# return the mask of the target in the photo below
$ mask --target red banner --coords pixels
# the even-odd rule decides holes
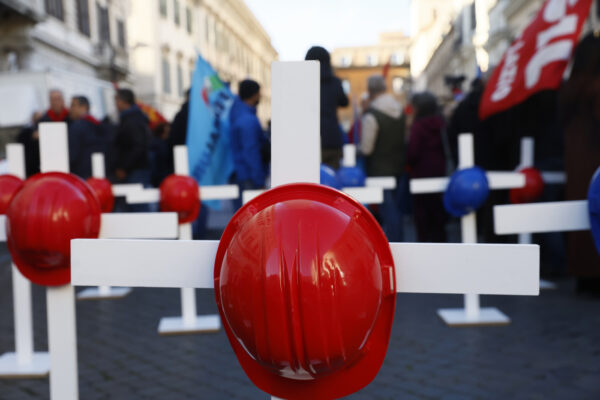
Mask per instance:
[[[584,22],[590,10],[592,0],[547,0],[537,16],[522,34],[513,42],[488,82],[479,109],[479,117],[483,119],[521,103],[533,94],[542,90],[559,88],[563,75],[577,42]]]

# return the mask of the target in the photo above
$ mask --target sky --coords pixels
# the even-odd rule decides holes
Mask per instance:
[[[279,54],[279,59],[283,61],[303,60],[307,50],[313,45],[321,45],[331,51],[333,48],[377,44],[379,32],[402,31],[409,35],[410,30],[409,21],[410,17],[409,0],[249,0],[244,0],[270,36],[273,45]]]

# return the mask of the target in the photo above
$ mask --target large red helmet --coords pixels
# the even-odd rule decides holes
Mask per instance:
[[[54,286],[70,283],[70,240],[77,238],[97,238],[100,230],[100,205],[91,188],[81,179],[75,175],[57,172],[37,174],[25,181],[23,188],[15,195],[7,211],[7,228],[8,246],[13,260],[20,272],[31,281],[41,285]]]
[[[544,185],[543,177],[537,168],[531,167],[520,170],[519,172],[525,175],[526,182],[524,187],[520,188],[512,189],[509,192],[510,201],[514,204],[527,203],[533,202],[539,199],[543,193]]]
[[[86,180],[87,184],[91,187],[98,199],[100,203],[101,211],[104,213],[108,213],[113,211],[115,199],[112,191],[112,187],[110,182],[105,178],[95,178],[93,177]]]
[[[0,215],[5,215],[9,205],[16,193],[21,189],[23,185],[23,181],[19,178],[13,175],[6,174],[4,175],[0,175]]]
[[[173,174],[163,180],[160,186],[160,210],[164,212],[177,212],[180,225],[194,221],[199,215],[201,204],[198,184],[193,177]]]
[[[240,209],[228,224],[220,242],[215,263],[215,296],[227,335],[242,367],[257,387],[272,395],[287,399],[305,399],[338,398],[352,393],[369,384],[376,375],[384,359],[391,331],[396,297],[394,263],[387,239],[374,218],[363,206],[345,194],[325,186],[310,184],[293,184],[275,188],[255,198]]]

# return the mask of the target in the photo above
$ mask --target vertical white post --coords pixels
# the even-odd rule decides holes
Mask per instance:
[[[271,183],[272,187],[288,183],[299,182],[306,182],[319,183],[320,173],[320,71],[318,61],[303,61],[301,62],[273,62],[272,67],[272,156]]]
[[[345,144],[343,147],[343,153],[342,166],[347,167],[355,167],[356,165],[356,145],[352,144]]]
[[[18,365],[26,365],[31,363],[33,359],[33,326],[31,296],[31,284],[20,272],[13,263],[12,266],[12,273],[14,313],[15,348]],[[9,173],[22,179],[26,179],[25,169],[24,150],[22,144],[8,144],[6,148]]]
[[[195,325],[197,316],[195,289],[193,288],[181,288],[181,305],[183,324],[185,326],[191,326]],[[180,175],[189,175],[189,168],[187,146],[183,145],[174,147],[174,173]],[[179,240],[192,240],[192,225],[189,223],[179,225]]]
[[[193,288],[181,288],[181,300],[182,312],[183,324],[186,326],[191,326],[195,324],[197,315],[195,289]],[[179,239],[182,240],[192,240],[192,233],[191,224],[187,224],[183,224],[179,226],[179,230],[180,234]]]
[[[475,166],[474,159],[473,134],[460,134],[458,140],[459,138],[459,168],[463,169]],[[473,212],[461,218],[461,227],[462,243],[477,243],[476,213]],[[480,313],[479,298],[478,294],[469,293],[464,295],[465,312],[467,319],[477,319]]]
[[[531,137],[525,137],[521,139],[520,154],[520,168],[526,168],[534,166],[534,139]],[[520,233],[518,236],[518,242],[521,244],[531,244],[532,240],[532,236],[531,233]]]
[[[93,153],[92,156],[92,177],[102,179],[106,177],[105,172],[105,167],[104,154],[102,153]]]
[[[104,153],[93,153],[91,157],[92,167],[92,176],[95,178],[101,179],[105,178],[105,170]],[[111,292],[111,286],[98,286],[98,294],[102,297],[106,297],[110,296]]]
[[[319,63],[312,61],[302,62],[273,62],[272,67],[272,182],[272,187],[288,183],[301,182],[319,183],[320,177],[320,76]],[[271,400],[283,400],[272,395]],[[344,161],[346,158],[346,151],[344,147]]]
[[[48,342],[51,369],[50,378],[50,399],[55,400],[78,400],[78,392],[77,351],[76,336],[75,309],[74,303],[75,297],[73,285],[68,284],[60,287],[47,287],[47,296]],[[47,172],[56,171],[69,173],[69,164],[67,130],[67,123],[41,123],[39,127],[40,137],[40,152],[41,172]]]

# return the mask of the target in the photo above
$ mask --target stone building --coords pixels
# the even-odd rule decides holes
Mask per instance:
[[[171,120],[182,104],[185,90],[189,87],[198,53],[215,68],[221,79],[230,84],[235,93],[238,83],[248,77],[257,80],[262,86],[263,99],[258,111],[261,119],[265,124],[270,114],[270,74],[271,62],[277,59],[277,55],[266,32],[242,0],[132,0],[132,11],[128,21],[129,27],[128,36],[131,47],[130,54],[133,84],[141,100],[157,108],[167,119]]]
[[[31,113],[48,107],[47,91],[54,87],[62,89],[68,102],[70,95],[83,94],[91,98],[93,116],[102,118],[115,112],[112,86],[110,82],[125,79],[129,74],[127,32],[126,24],[130,1],[98,0],[0,0],[0,111],[0,130],[12,132],[30,121]]]
[[[374,74],[381,74],[387,68],[387,82],[388,90],[397,97],[398,101],[405,102],[406,98],[405,94],[409,88],[410,84],[409,56],[408,51],[411,39],[400,32],[381,33],[379,43],[369,46],[351,47],[334,49],[331,53],[332,65],[336,74],[342,81],[345,90],[349,97],[351,106],[339,110],[340,122],[344,129],[348,129],[354,118],[354,105],[358,106],[361,96],[367,92],[367,78]]]

